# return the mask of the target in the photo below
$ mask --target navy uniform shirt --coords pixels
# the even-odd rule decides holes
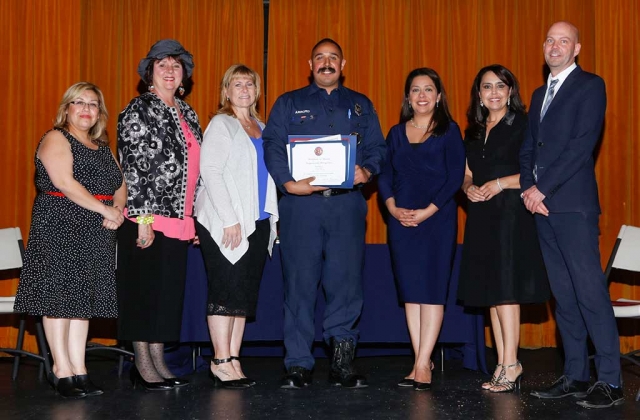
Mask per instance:
[[[372,175],[378,174],[385,155],[386,145],[384,137],[381,131],[380,124],[372,103],[366,96],[340,85],[329,94],[323,89],[313,83],[307,87],[285,93],[278,98],[272,109],[265,129],[262,134],[266,166],[277,186],[286,193],[283,186],[286,182],[295,181],[291,175],[288,164],[286,148],[288,141],[288,135],[313,135],[358,134],[356,164],[370,171]]]

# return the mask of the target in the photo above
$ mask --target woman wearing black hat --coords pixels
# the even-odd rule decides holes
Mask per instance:
[[[133,99],[120,115],[117,128],[119,153],[128,191],[125,213],[126,218],[118,234],[118,258],[117,279],[119,312],[118,339],[132,341],[135,354],[135,367],[131,372],[132,384],[139,383],[148,390],[165,390],[188,384],[186,380],[174,377],[164,361],[164,342],[179,341],[185,278],[188,241],[195,237],[194,221],[192,217],[195,191],[199,180],[199,162],[202,134],[197,115],[191,107],[178,97],[184,94],[183,81],[191,77],[194,66],[192,56],[178,41],[167,39],[154,44],[146,57],[139,62],[138,73],[148,88],[147,92]]]

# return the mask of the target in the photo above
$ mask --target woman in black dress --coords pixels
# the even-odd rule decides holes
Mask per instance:
[[[116,297],[115,272],[116,230],[123,222],[122,209],[126,199],[126,190],[121,172],[107,143],[105,133],[107,114],[102,93],[97,86],[86,82],[73,84],[65,93],[59,106],[53,129],[44,135],[36,151],[35,163],[36,169],[35,183],[38,191],[33,208],[31,228],[15,304],[14,311],[43,316],[43,325],[53,360],[52,372],[48,372],[49,379],[60,395],[67,399],[103,394],[90,380],[85,365],[85,351],[90,317],[114,318],[118,315]]]
[[[526,211],[519,196],[519,150],[525,134],[527,121],[516,78],[509,70],[500,65],[491,65],[481,69],[474,81],[471,91],[471,103],[467,112],[468,126],[466,133],[467,165],[462,189],[469,200],[458,296],[466,306],[489,307],[492,326],[499,361],[491,381],[482,384],[482,388],[495,392],[510,392],[519,387],[523,367],[517,359],[520,330],[520,304],[543,302],[549,298],[548,284],[532,215]]]
[[[259,119],[256,108],[260,92],[260,78],[257,72],[241,64],[234,64],[225,72],[221,85],[220,109],[210,122],[204,134],[200,167],[203,186],[197,198],[195,210],[197,218],[196,227],[207,271],[208,283],[207,321],[215,353],[210,368],[210,376],[218,387],[244,388],[254,385],[255,381],[245,376],[242,370],[239,357],[247,317],[255,317],[260,283],[267,255],[271,253],[276,234],[278,215],[276,187],[266,168],[263,157],[262,132],[264,125]]]
[[[188,384],[187,380],[175,377],[166,364],[164,358],[164,343],[178,341],[180,336],[188,244],[195,236],[193,213],[194,198],[199,176],[199,161],[202,133],[196,112],[179,97],[184,95],[183,81],[191,77],[194,65],[192,56],[178,41],[167,39],[156,42],[139,64],[138,72],[149,91],[133,99],[120,115],[118,122],[118,146],[128,191],[124,223],[118,233],[118,260],[117,281],[120,316],[118,322],[118,337],[132,342],[135,354],[135,368],[131,370],[131,379],[134,385],[139,384],[148,390],[165,390]]]

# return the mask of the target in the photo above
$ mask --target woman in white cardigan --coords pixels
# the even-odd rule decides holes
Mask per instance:
[[[264,125],[259,119],[256,109],[256,104],[260,94],[260,77],[256,72],[238,63],[227,70],[221,84],[221,108],[211,121],[205,132],[201,149],[200,167],[203,186],[196,199],[196,227],[208,275],[208,289],[207,319],[215,354],[210,367],[210,375],[216,385],[228,388],[246,388],[255,384],[253,380],[246,377],[241,369],[239,355],[246,319],[255,315],[259,286],[267,254],[271,252],[276,235],[276,224],[278,217],[276,188],[264,165],[261,134]]]

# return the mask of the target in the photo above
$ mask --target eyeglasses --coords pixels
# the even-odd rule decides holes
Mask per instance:
[[[75,101],[71,101],[70,103],[83,109],[87,106],[90,111],[98,111],[99,109],[99,104],[95,102],[90,102],[88,103],[81,100],[77,100]]]

